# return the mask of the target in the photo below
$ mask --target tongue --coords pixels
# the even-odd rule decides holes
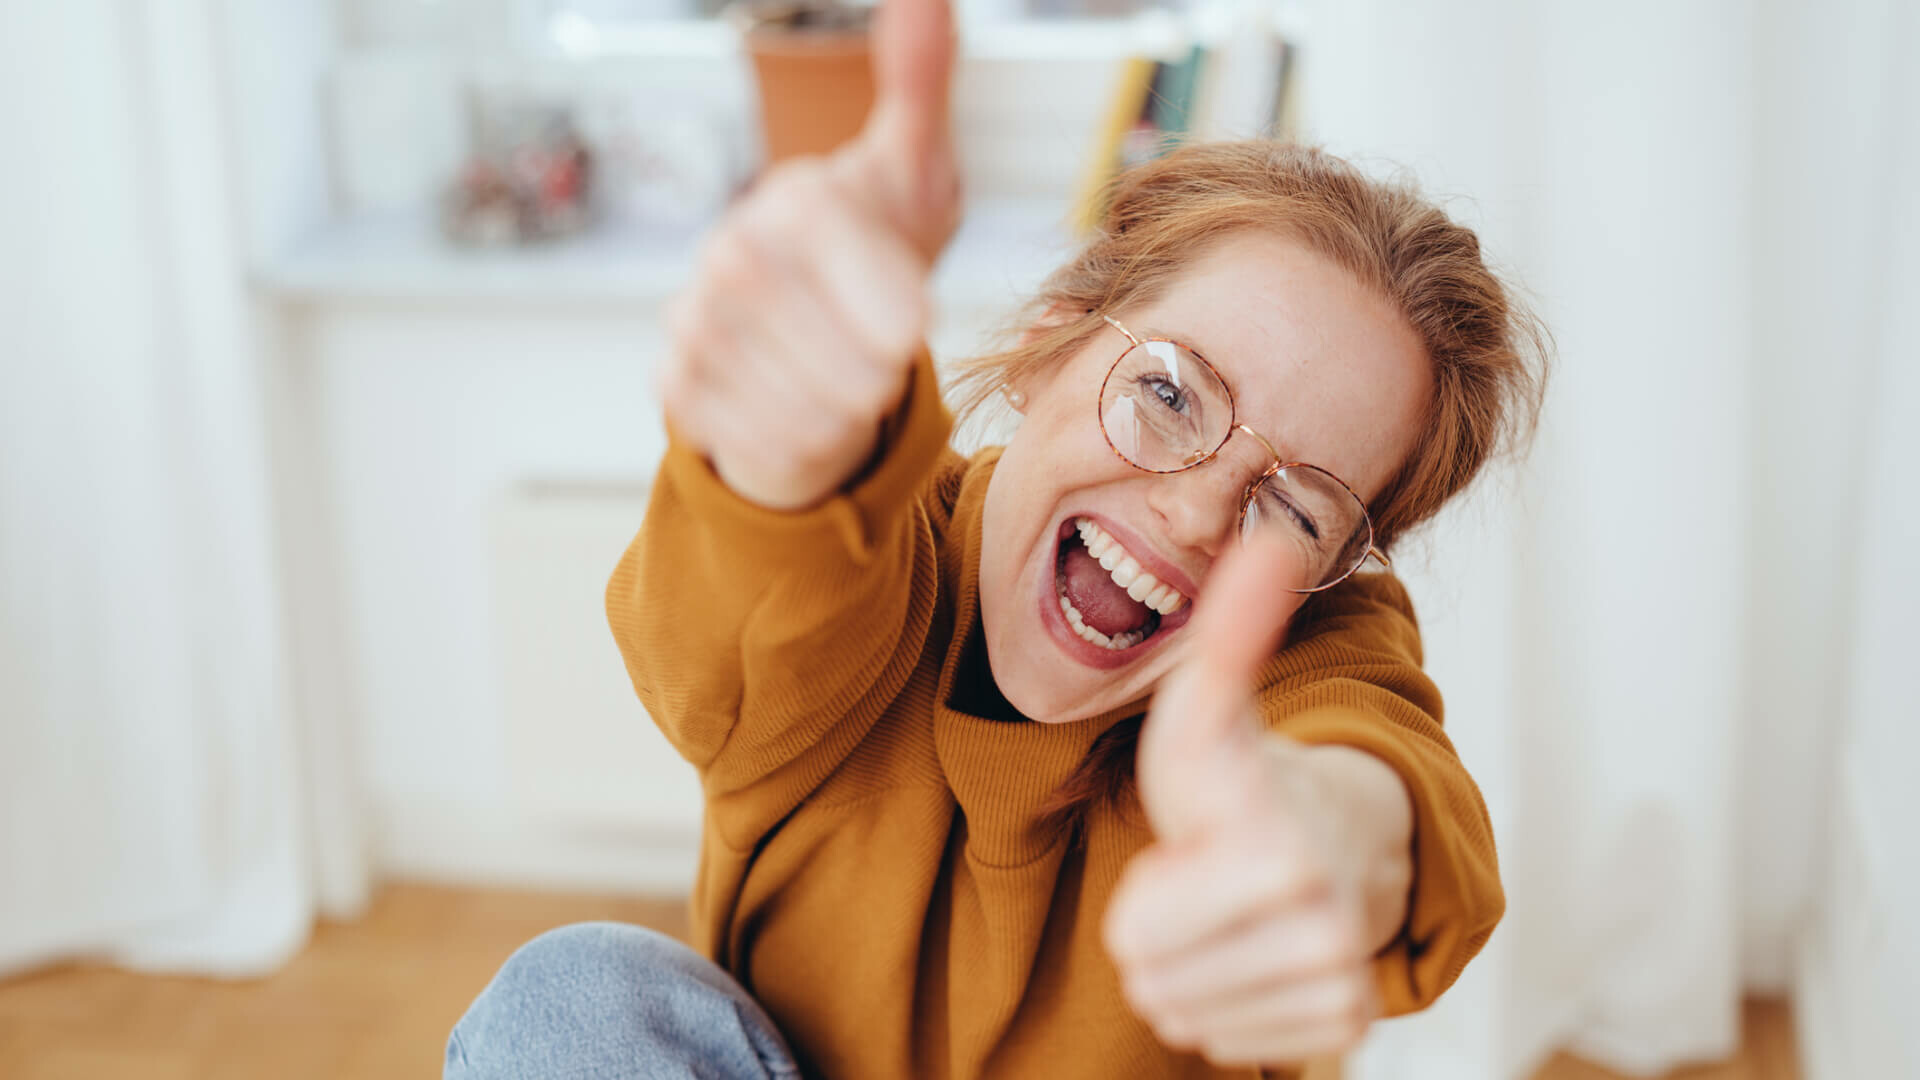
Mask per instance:
[[[1064,561],[1065,593],[1088,626],[1110,637],[1138,628],[1147,621],[1149,609],[1129,596],[1126,590],[1117,585],[1106,570],[1090,555],[1082,544],[1070,540]]]

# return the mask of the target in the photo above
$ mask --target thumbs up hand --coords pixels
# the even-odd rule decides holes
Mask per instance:
[[[872,456],[883,419],[899,404],[930,317],[926,288],[932,265],[958,222],[959,190],[948,112],[954,37],[948,0],[887,0],[879,16],[874,49],[877,100],[860,135],[827,157],[789,161],[769,171],[708,237],[693,282],[667,309],[670,347],[657,375],[657,391],[674,430],[710,460],[721,479],[742,498],[777,509],[797,509],[817,503],[845,485]]]
[[[937,258],[958,222],[959,182],[950,124],[950,93],[955,47],[949,0],[888,0],[879,10],[875,32],[874,63],[876,102],[859,137],[831,160],[835,171],[848,188],[872,193],[895,228],[930,265]]]
[[[1195,616],[1188,657],[1158,687],[1138,744],[1139,793],[1157,840],[1129,863],[1109,904],[1103,934],[1130,1004],[1168,1046],[1201,1052],[1220,1065],[1278,1065],[1345,1050],[1357,1042],[1379,1010],[1369,957],[1401,924],[1410,876],[1411,811],[1397,776],[1380,760],[1348,747],[1307,747],[1262,730],[1253,699],[1256,670],[1275,650],[1300,597],[1286,590],[1292,558],[1284,549],[1251,546],[1228,552],[1209,575]]]

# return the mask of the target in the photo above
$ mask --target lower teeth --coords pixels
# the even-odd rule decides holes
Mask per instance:
[[[1133,647],[1146,639],[1148,633],[1138,629],[1124,632],[1110,637],[1086,625],[1079,612],[1063,593],[1058,596],[1063,613],[1071,629],[1084,640],[1112,651],[1118,651]]]

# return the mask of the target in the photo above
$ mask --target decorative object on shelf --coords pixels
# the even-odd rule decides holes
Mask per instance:
[[[741,32],[756,75],[766,164],[795,156],[829,151],[858,132],[873,101],[874,89],[869,56],[869,34],[873,8],[834,0],[742,0],[727,9],[728,17]]]
[[[673,109],[660,108],[659,94],[632,92],[583,99],[577,118],[582,132],[594,150],[594,220],[610,228],[675,233],[695,231],[710,222],[751,175],[755,150],[742,104],[693,96]]]
[[[455,243],[471,246],[501,246],[550,240],[580,232],[590,221],[593,156],[566,109],[525,103],[486,104],[474,103],[475,151],[443,196],[441,220],[444,234]]]

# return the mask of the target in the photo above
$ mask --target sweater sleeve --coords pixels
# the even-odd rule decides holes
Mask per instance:
[[[1469,960],[1484,946],[1505,909],[1490,819],[1478,789],[1442,728],[1442,703],[1437,689],[1421,668],[1421,644],[1410,600],[1398,580],[1384,574],[1358,575],[1322,597],[1317,619],[1272,662],[1259,703],[1270,728],[1306,744],[1344,744],[1373,754],[1391,766],[1405,784],[1413,811],[1413,878],[1405,920],[1397,936],[1377,953],[1373,967],[1387,1016],[1424,1009],[1454,982]]]
[[[929,356],[922,352],[900,409],[884,424],[876,460],[853,484],[815,507],[793,512],[763,508],[733,494],[703,457],[671,432],[640,531],[614,570],[605,595],[609,622],[639,698],[677,751],[699,769],[710,799],[725,798],[781,770],[796,800],[853,747],[908,679],[934,614],[937,569],[932,524],[923,494],[952,427]],[[749,826],[720,824],[730,844],[752,843]]]

